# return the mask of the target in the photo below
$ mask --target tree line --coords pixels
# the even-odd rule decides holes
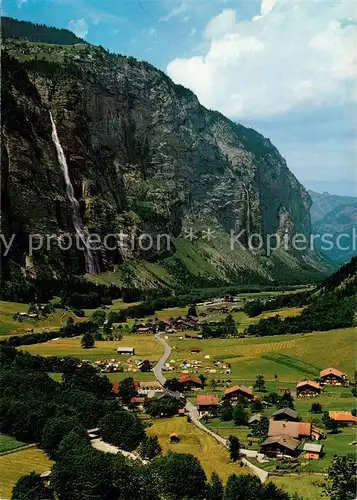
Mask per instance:
[[[333,293],[327,293],[318,298],[297,316],[293,317],[288,317],[284,319],[278,316],[262,319],[256,324],[250,324],[246,332],[250,335],[263,336],[302,333],[314,331],[326,331],[334,329],[350,327],[354,325],[354,313],[356,306],[356,301],[354,296],[340,297]]]
[[[259,300],[250,301],[246,303],[243,309],[246,314],[250,317],[254,317],[260,314],[265,311],[269,311],[278,309],[282,308],[295,307],[301,307],[309,304],[312,300],[311,291],[302,291],[304,292],[299,292],[279,295],[276,297],[265,301]]]
[[[61,29],[44,25],[45,24],[37,24],[30,22],[22,21],[9,17],[1,17],[2,39],[10,38],[26,40],[32,42],[38,42],[54,44],[71,45],[78,43],[86,44],[87,42],[70,31],[66,29]]]

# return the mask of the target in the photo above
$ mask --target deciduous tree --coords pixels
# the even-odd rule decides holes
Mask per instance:
[[[145,435],[143,424],[135,414],[122,410],[105,415],[98,424],[103,440],[115,445],[127,451],[133,451],[140,443]]]
[[[352,500],[356,498],[356,484],[357,480],[356,469],[356,457],[352,455],[344,456],[339,456],[335,455],[331,464],[328,469],[328,478],[325,487],[325,491],[331,500]]]
[[[158,440],[157,436],[151,436],[147,437],[146,435],[141,443],[140,448],[140,454],[143,459],[150,460],[162,454],[162,450]]]
[[[264,376],[262,375],[258,375],[254,384],[254,388],[258,391],[261,392],[265,390],[266,390]]]
[[[81,344],[83,348],[87,349],[92,348],[95,346],[95,342],[93,334],[91,332],[87,332],[85,333],[84,333],[81,340]]]
[[[17,482],[12,491],[12,500],[51,500],[54,498],[52,490],[46,487],[45,486],[39,474],[32,472],[32,473],[22,476]]]
[[[190,454],[168,453],[167,455],[154,460],[151,465],[153,473],[157,475],[159,482],[161,491],[164,497],[177,500],[186,498],[192,500],[204,498],[206,491],[206,476],[198,459]]]
[[[209,485],[208,483],[207,496],[207,500],[221,500],[223,499],[224,489],[222,481],[216,472],[213,472],[211,478]]]

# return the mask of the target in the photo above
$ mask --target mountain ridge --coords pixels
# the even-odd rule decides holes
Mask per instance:
[[[3,60],[3,152],[3,198],[4,226],[6,234],[21,234],[3,265],[9,279],[12,273],[58,277],[66,271],[75,274],[83,274],[83,256],[72,249],[65,253],[55,248],[48,252],[42,251],[28,258],[28,234],[44,231],[58,236],[66,232],[73,233],[70,211],[51,137],[49,110],[53,115],[68,164],[75,195],[79,202],[82,218],[89,231],[102,235],[124,231],[138,236],[147,232],[154,238],[164,232],[172,237],[172,248],[161,250],[156,243],[149,251],[137,248],[115,252],[99,250],[98,256],[101,272],[120,275],[120,279],[141,281],[143,268],[152,286],[158,286],[163,279],[171,283],[197,283],[261,282],[307,280],[316,274],[320,276],[324,269],[313,252],[297,253],[277,250],[271,258],[264,248],[252,251],[230,247],[230,233],[244,229],[243,244],[254,233],[261,235],[265,245],[268,234],[287,235],[298,233],[310,236],[310,197],[288,168],[285,161],[271,142],[255,131],[232,122],[219,113],[205,109],[191,91],[173,83],[167,75],[145,62],[139,62],[130,57],[110,54],[102,48],[81,44],[64,46],[7,39],[4,43]],[[209,227],[217,233],[217,241],[207,242],[201,236]],[[199,234],[199,242],[186,240],[184,233],[192,228]],[[125,267],[131,271],[122,278]]]

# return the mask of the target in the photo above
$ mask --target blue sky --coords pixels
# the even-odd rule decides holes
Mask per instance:
[[[347,0],[248,0],[232,2],[221,0],[138,1],[42,0],[3,0],[3,15],[70,29],[91,43],[101,45],[113,52],[129,55],[148,61],[166,72],[176,81],[192,89],[204,105],[222,112],[234,120],[257,129],[271,140],[286,159],[291,170],[307,188],[343,195],[357,195],[357,106],[357,3]]]

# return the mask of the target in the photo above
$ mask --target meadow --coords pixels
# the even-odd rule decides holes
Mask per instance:
[[[354,354],[356,347],[356,334],[355,327],[324,332],[251,338],[207,339],[190,339],[178,340],[183,334],[174,334],[169,337],[169,342],[173,348],[172,357],[175,361],[176,370],[168,372],[169,377],[181,375],[183,371],[178,367],[183,360],[201,360],[203,368],[217,369],[217,373],[204,373],[210,379],[230,380],[232,384],[237,383],[252,385],[258,374],[264,375],[269,390],[282,385],[292,388],[298,380],[317,377],[322,369],[332,366],[346,372],[351,379],[354,373]],[[221,361],[230,365],[231,374],[226,375],[218,368],[213,365],[213,361]],[[200,353],[190,354],[191,347],[197,347],[201,349]],[[204,358],[208,355],[209,359]]]
[[[74,319],[74,321],[81,321],[85,320],[74,315],[71,311],[60,309],[56,309],[55,312],[48,315],[47,319],[40,319],[38,320],[26,318],[20,322],[12,317],[18,312],[28,312],[28,305],[21,303],[0,301],[0,338],[5,340],[8,336],[15,335],[22,335],[28,333],[27,330],[33,330],[33,333],[39,333],[43,331],[48,331],[57,330],[63,326],[70,317]]]
[[[199,459],[208,479],[214,471],[226,482],[227,478],[232,474],[251,474],[249,467],[240,467],[239,463],[230,463],[228,450],[222,445],[217,443],[214,438],[199,429],[193,424],[187,422],[186,418],[182,417],[175,417],[173,418],[155,420],[147,430],[147,435],[157,435],[164,455],[169,451],[181,453],[191,453]],[[169,436],[173,433],[179,434],[180,442],[176,444],[170,444]]]
[[[122,340],[108,341],[95,341],[95,348],[87,349],[82,348],[80,338],[60,338],[56,340],[43,343],[19,347],[19,349],[26,351],[33,355],[50,356],[72,356],[81,359],[92,360],[101,360],[114,358],[123,362],[127,360],[134,361],[137,359],[149,359],[154,361],[159,359],[163,351],[163,347],[156,341],[152,335],[129,334],[123,336]],[[135,347],[135,355],[131,356],[117,354],[116,349],[119,347]]]
[[[10,436],[6,435],[0,433],[0,453],[9,451],[20,447],[25,445],[26,443],[21,442]]]
[[[0,496],[1,500],[10,500],[12,488],[20,477],[33,471],[40,473],[50,470],[53,462],[49,460],[47,456],[43,451],[36,448],[33,448],[24,450],[0,456]]]
[[[323,486],[325,482],[325,478],[313,475],[297,475],[293,476],[289,475],[290,476],[269,476],[269,480],[281,488],[292,494],[296,493],[299,497],[303,497],[304,500],[314,500],[327,499],[328,497],[323,495]]]

